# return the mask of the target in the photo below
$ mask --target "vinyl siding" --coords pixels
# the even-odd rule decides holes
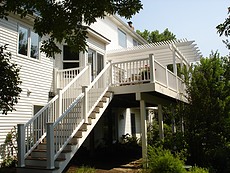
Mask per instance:
[[[18,104],[15,107],[16,111],[10,112],[6,115],[0,115],[0,145],[4,143],[5,137],[8,132],[15,126],[20,123],[24,123],[28,121],[33,115],[33,105],[45,105],[48,100],[48,92],[50,91],[52,82],[53,65],[54,63],[52,59],[48,58],[42,53],[40,53],[40,59],[36,60],[25,56],[17,55],[17,45],[18,35],[17,28],[18,24],[17,21],[10,17],[8,21],[0,19],[0,45],[9,44],[6,49],[11,52],[12,56],[12,61],[20,66],[20,78],[22,82],[20,86],[22,90]],[[31,90],[31,94],[27,96],[27,90]],[[30,27],[24,23],[20,22],[21,25]]]
[[[123,29],[121,28],[125,26],[121,26],[121,27],[115,24],[110,18],[106,16],[104,19],[97,19],[97,22],[96,22],[90,26],[91,28],[108,39],[111,40],[110,44],[107,45],[106,50],[112,50],[120,48],[122,48],[118,43],[118,29],[120,29],[126,34],[127,40],[127,47],[132,47],[133,45],[133,40],[132,36],[123,30]]]

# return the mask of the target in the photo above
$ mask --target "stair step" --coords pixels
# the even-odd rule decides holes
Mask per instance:
[[[47,150],[45,149],[40,150],[42,149],[35,149],[31,154],[31,158],[42,158],[40,157],[45,158],[47,157]],[[58,157],[58,159],[66,159],[66,153],[69,153],[73,150],[69,149],[69,150],[66,149],[62,151]]]
[[[46,144],[48,143],[44,142],[42,143],[40,143],[35,150],[35,151],[38,150],[46,150]],[[67,144],[64,150],[71,150],[71,146],[73,146],[71,144]]]
[[[28,166],[37,166],[46,167],[47,162],[47,158],[41,158],[43,157],[39,158],[32,158],[31,156],[27,156],[29,157],[25,159],[25,165]],[[58,168],[61,167],[62,162],[63,162],[66,160],[62,158],[57,158],[55,161],[54,165]]]
[[[79,130],[83,131],[87,131],[87,126],[90,124],[86,123],[83,123]]]

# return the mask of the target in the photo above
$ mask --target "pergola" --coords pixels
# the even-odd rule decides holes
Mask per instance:
[[[200,51],[195,43],[195,41],[189,41],[186,39],[183,39],[179,40],[175,40],[165,41],[148,44],[140,45],[128,48],[119,49],[107,51],[107,59],[112,61],[115,62],[126,60],[131,60],[137,58],[144,58],[148,57],[149,54],[153,54],[154,57],[161,65],[166,66],[170,64],[173,64],[174,70],[175,68],[174,73],[178,73],[176,71],[175,65],[179,63],[188,66],[192,63],[195,62],[199,61],[202,55],[201,55]]]

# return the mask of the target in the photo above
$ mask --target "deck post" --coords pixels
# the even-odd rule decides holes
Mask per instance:
[[[158,115],[159,125],[159,129],[160,139],[163,140],[164,139],[164,135],[163,120],[162,107],[163,106],[159,104],[158,107]]]
[[[53,123],[48,123],[46,124],[47,128],[47,169],[53,169],[55,168],[54,163],[54,130]]]
[[[153,54],[149,54],[150,66],[150,81],[151,83],[155,83],[155,71],[156,73],[155,68],[154,55]]]
[[[24,124],[17,124],[18,132],[18,140],[17,138],[18,148],[19,148],[18,151],[18,167],[25,167],[25,156],[24,158],[25,154],[25,131]]]
[[[88,111],[88,97],[87,86],[82,86],[82,92],[84,93],[83,106],[83,114],[84,122],[87,123],[88,123],[88,119],[87,115]]]
[[[144,167],[146,168],[148,167],[147,158],[147,124],[146,107],[145,101],[142,97],[140,92],[136,93],[136,101],[137,99],[140,103],[140,107],[141,123],[141,133],[142,149],[142,158],[144,163]]]
[[[177,70],[176,57],[176,51],[174,47],[173,48],[172,52],[173,56],[173,71],[176,76],[177,76]]]

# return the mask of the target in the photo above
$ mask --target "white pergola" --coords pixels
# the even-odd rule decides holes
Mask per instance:
[[[138,58],[145,58],[149,56],[149,54],[153,54],[154,57],[161,65],[166,66],[173,63],[175,68],[175,64],[181,63],[186,65],[190,65],[191,63],[199,61],[202,55],[201,55],[200,51],[195,43],[195,41],[189,41],[186,39],[182,39],[180,40],[175,40],[165,41],[148,44],[136,46],[128,48],[119,49],[107,51],[107,59],[112,61],[115,62],[127,60],[130,60]]]

